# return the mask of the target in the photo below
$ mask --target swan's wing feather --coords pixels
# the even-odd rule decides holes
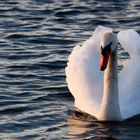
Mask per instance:
[[[66,73],[66,77],[69,89],[73,95],[75,99],[75,106],[79,108],[79,109],[95,116],[96,117],[101,103],[103,88],[103,73],[99,71],[98,64],[99,66],[99,55],[100,53],[99,40],[101,36],[102,35],[107,32],[112,32],[112,29],[101,26],[98,26],[94,32],[91,38],[86,41],[85,42],[82,46],[82,47],[79,45],[75,46],[71,54],[68,59],[68,63],[66,69],[65,68]]]
[[[124,49],[129,53],[132,59],[136,59],[135,58],[140,56],[140,37],[138,33],[134,30],[132,29],[127,29],[129,30],[120,31],[117,36],[119,41]]]
[[[119,96],[122,115],[124,118],[128,118],[132,116],[140,113],[140,91],[140,52],[140,38],[139,34],[135,31],[131,29],[129,30],[125,30],[118,33],[118,39],[121,45],[130,55],[130,60],[128,60],[128,62],[124,64],[124,68],[123,69],[119,74]]]

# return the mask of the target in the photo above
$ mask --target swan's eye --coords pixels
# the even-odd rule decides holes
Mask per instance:
[[[111,52],[111,48],[112,42],[110,43],[106,46],[105,47],[101,46],[101,54],[104,55],[105,55],[106,51]]]
[[[103,51],[103,46],[101,46],[101,51]]]

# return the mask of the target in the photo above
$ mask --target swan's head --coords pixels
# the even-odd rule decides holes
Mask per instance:
[[[101,37],[100,42],[101,52],[100,63],[99,67],[101,71],[104,71],[106,69],[109,57],[114,50],[116,50],[117,44],[118,43],[116,35],[114,33],[108,32],[110,33],[106,33]]]

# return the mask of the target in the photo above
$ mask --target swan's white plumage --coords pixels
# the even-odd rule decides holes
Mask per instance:
[[[100,49],[99,45],[101,36],[105,33],[109,32],[113,32],[111,28],[104,27],[99,25],[93,33],[92,37],[87,40],[82,46],[78,45],[74,48],[71,54],[68,59],[68,63],[66,69],[66,73],[68,85],[69,89],[73,95],[75,99],[75,106],[81,110],[95,116],[97,119],[98,117],[100,108],[102,100],[103,94],[103,74],[99,69]],[[140,79],[136,76],[140,76],[139,72],[138,74],[138,70],[140,67],[140,65],[136,65],[134,72],[137,72],[132,76],[132,72],[126,70],[130,70],[134,69],[132,65],[132,62],[136,63],[135,55],[133,53],[134,57],[130,63],[126,66],[125,67],[119,75],[119,87],[120,85],[119,92],[120,105],[122,116],[125,119],[134,115],[140,113],[140,109],[135,107],[139,105],[138,100],[139,98],[140,100],[140,93],[138,96],[138,90],[140,90]],[[118,39],[120,42],[122,46],[127,51],[131,54],[131,52],[135,53],[132,48],[139,50],[138,44],[140,40],[139,36],[135,31],[131,30],[125,30],[127,31],[123,31],[118,34]],[[136,41],[136,43],[131,43],[131,38],[133,38],[133,41]],[[132,83],[136,81],[137,79],[138,83]],[[130,78],[133,77],[133,82]],[[131,83],[133,86],[131,89]],[[129,90],[127,87],[125,86],[129,86]],[[125,37],[124,39],[124,35],[125,33]],[[132,90],[136,89],[136,91]],[[131,112],[131,108],[133,109]],[[133,104],[130,103],[133,102]],[[127,41],[130,40],[129,42]],[[128,89],[129,91],[126,90]],[[134,99],[137,98],[136,100]]]
[[[140,57],[140,37],[137,32],[131,29],[127,30],[125,30],[118,33],[118,39],[121,44],[122,47],[130,54],[130,58],[127,63],[124,63],[124,67],[122,71],[119,74],[119,79],[118,83],[119,85],[119,89],[120,105],[123,118],[125,119],[140,113],[140,91],[140,61],[139,63]]]

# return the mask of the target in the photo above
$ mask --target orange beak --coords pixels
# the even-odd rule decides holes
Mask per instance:
[[[106,69],[108,62],[110,54],[109,50],[108,52],[107,50],[105,53],[100,55],[100,61],[99,68],[102,72],[103,71]]]

